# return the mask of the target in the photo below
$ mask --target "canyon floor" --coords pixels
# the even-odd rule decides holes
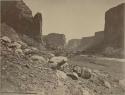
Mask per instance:
[[[63,63],[58,64],[52,63],[48,61],[48,57],[49,59],[48,51],[42,51],[34,47],[29,46],[25,43],[21,42],[17,42],[13,43],[10,39],[6,37],[2,37],[1,40],[1,48],[0,46],[1,53],[1,57],[0,55],[1,61],[1,77],[0,75],[1,83],[1,89],[0,95],[124,95],[125,91],[124,87],[125,87],[124,83],[125,83],[123,70],[124,64],[124,59],[109,58],[90,55],[78,55],[72,56],[65,62],[69,65],[64,65],[64,69],[58,68],[58,66]],[[78,68],[74,68],[77,67],[78,65]]]
[[[117,79],[121,79],[125,77],[124,75],[125,75],[124,73],[125,59],[112,58],[106,57],[102,57],[91,55],[78,55],[76,56],[75,56],[71,58],[70,58],[69,62],[70,64],[74,64],[76,65],[88,67],[92,69],[96,69],[102,71],[102,72],[106,72],[113,76],[113,77]]]

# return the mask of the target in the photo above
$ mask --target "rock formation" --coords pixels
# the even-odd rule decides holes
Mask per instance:
[[[45,44],[46,48],[51,49],[63,49],[65,45],[66,41],[65,36],[64,34],[52,33],[50,34],[49,34],[46,36],[44,36],[43,40]]]
[[[29,37],[33,43],[30,45],[34,45],[34,41],[36,45],[36,42],[38,47],[42,41],[41,42],[42,28],[42,17],[40,13],[37,13],[34,18],[32,15],[32,11],[29,8],[22,0],[17,0],[19,1],[1,1],[1,23],[6,23],[7,26],[8,24],[8,26],[13,28],[19,36],[20,38],[21,39],[26,42],[29,42],[28,40],[28,36]],[[9,33],[9,34],[13,33],[11,31],[7,31],[10,32],[12,33]],[[0,31],[3,32],[5,31]],[[27,35],[27,39],[26,37]]]
[[[85,37],[81,39],[80,45],[76,47],[76,51],[81,50],[81,51],[85,51],[93,53],[93,51],[96,53],[102,53],[100,54],[104,53],[104,55],[112,57],[123,57],[124,53],[123,55],[124,45],[124,35],[125,31],[124,27],[125,7],[125,3],[124,3],[122,4],[121,4],[108,10],[105,14],[105,26],[104,31],[100,31],[95,33],[95,36],[91,37]],[[73,47],[73,45],[69,46],[72,47]]]
[[[108,47],[109,46],[116,48],[123,48],[124,42],[124,32],[125,32],[124,28],[124,24],[125,10],[125,3],[121,4],[108,10],[105,15],[105,31],[104,29],[105,33],[104,37],[105,43]]]
[[[93,51],[95,53],[99,53],[103,50],[104,46],[104,31],[98,31],[100,32],[95,32],[94,39],[93,43],[91,45],[87,50],[89,51]]]
[[[34,26],[33,31],[35,31],[34,34],[33,34],[36,40],[40,41],[42,36],[42,26],[41,28],[42,24],[42,17],[41,13],[37,13],[34,17],[33,22],[34,20],[34,23],[33,28]]]
[[[90,37],[84,37],[81,39],[77,39],[73,40],[75,39],[69,41],[67,45],[67,49],[68,49],[75,52],[76,51],[85,51],[92,46],[93,46],[95,38],[94,36]]]
[[[124,32],[125,34],[124,25],[125,9],[125,3],[124,3],[122,4],[121,4],[108,10],[105,15],[105,28],[104,32],[105,30],[104,37],[104,41],[105,47],[104,45],[106,52],[109,48],[111,49],[112,47],[112,55],[110,52],[110,56],[112,56],[123,57],[124,53],[123,55],[124,45]],[[109,51],[111,51],[111,50],[108,50]]]

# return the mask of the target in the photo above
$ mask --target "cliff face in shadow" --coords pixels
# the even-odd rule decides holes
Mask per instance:
[[[109,46],[117,48],[122,48],[124,43],[123,40],[124,42],[124,32],[125,32],[124,28],[124,24],[125,10],[125,3],[123,4],[121,4],[115,7],[108,10],[105,15],[105,31],[104,29],[105,33],[104,38],[106,44]]]
[[[51,33],[43,37],[43,42],[44,40],[45,46],[46,48],[52,50],[60,49],[64,49],[66,41],[65,35],[63,34],[53,33]]]
[[[100,48],[101,50],[100,46],[101,42],[102,44],[104,40],[104,31],[98,31],[100,32],[96,32],[94,36],[88,37],[84,37],[81,39],[73,39],[68,42],[67,47],[69,50],[76,51],[81,51],[81,52],[85,51],[89,52],[93,51],[97,52]]]
[[[121,4],[108,10],[105,14],[105,27],[104,32],[105,30],[104,35],[104,46],[105,48],[104,53],[106,56],[119,57],[124,57],[124,34],[125,32],[124,27],[125,23],[124,25],[125,9],[125,3],[124,3],[122,4]]]
[[[25,36],[31,38],[32,40],[32,42],[37,42],[37,46],[42,42],[41,38],[42,32],[42,17],[40,13],[37,13],[33,18],[32,13],[32,12],[26,4],[21,0],[17,1],[1,1],[1,24],[3,24],[3,23],[10,27],[14,29],[16,32],[18,36],[19,34],[19,38],[26,42],[27,42],[29,41],[25,40],[29,38],[24,38]],[[7,31],[1,31],[3,36],[6,36],[5,33]],[[7,32],[10,34],[13,32],[9,31]],[[34,45],[34,43],[31,43],[31,45]]]
[[[80,46],[79,44],[80,48],[78,48],[82,51],[84,51],[91,47],[94,43],[94,36],[90,37],[83,37],[80,42]]]

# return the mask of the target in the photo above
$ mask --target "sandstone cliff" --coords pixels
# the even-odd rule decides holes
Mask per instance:
[[[108,10],[105,15],[105,28],[104,39],[105,49],[104,53],[105,51],[107,56],[108,55],[118,57],[123,57],[124,53],[123,55],[124,47],[124,32],[125,34],[124,25],[125,9],[125,3],[124,3],[122,4],[121,4]],[[111,51],[109,52],[106,51]]]
[[[63,49],[65,46],[66,41],[65,36],[64,34],[52,33],[49,34],[45,36],[44,36],[43,40],[47,49],[53,49],[51,50],[55,49],[53,50],[58,49]]]
[[[32,13],[32,12],[29,8],[23,1],[24,0],[19,0],[17,1],[1,1],[1,24],[5,23],[8,26],[14,29],[17,34],[21,40],[26,41],[24,42],[28,42],[27,39],[29,38],[24,38],[24,36],[26,36],[32,39],[32,42],[38,43],[37,44],[38,47],[42,41],[41,39],[42,31],[42,18],[41,13],[37,13],[33,18]],[[8,31],[8,34],[14,34],[10,31]],[[1,31],[3,36],[3,34],[6,35],[4,32],[6,31]],[[30,44],[33,45],[34,45],[34,43]]]
[[[122,4],[121,4],[108,10],[105,15],[105,27],[104,31],[105,31],[104,39],[107,46],[110,46],[116,48],[122,48],[124,43],[123,40],[124,42],[124,31],[125,33],[124,26],[124,21],[125,13],[124,15],[125,11],[125,3],[124,3]]]

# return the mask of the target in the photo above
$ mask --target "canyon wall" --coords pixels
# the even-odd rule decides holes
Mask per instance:
[[[125,10],[125,3],[121,4],[108,10],[105,14],[105,30],[104,28],[105,33],[103,34],[105,34],[104,37],[105,43],[108,47],[109,46],[116,48],[123,48],[124,42],[124,32],[125,32],[124,28],[124,24]]]
[[[34,45],[39,46],[42,42],[42,37],[41,39],[42,33],[42,17],[41,13],[37,13],[33,18],[32,12],[28,6],[22,1],[24,0],[19,0],[17,1],[1,1],[1,24],[4,29],[3,25],[4,26],[8,26],[8,29],[9,30],[9,28],[13,28],[13,29],[19,37],[19,39],[20,39],[27,43],[31,45]],[[12,35],[12,34],[14,35],[16,34],[11,31],[9,31],[2,30],[1,32],[1,36],[9,36],[9,34]],[[28,41],[29,37],[31,39],[30,42]],[[14,37],[13,38],[14,40]]]
[[[73,47],[77,49],[74,50],[79,51],[79,49],[82,53],[84,51],[91,52],[93,55],[93,51],[95,53],[99,53],[105,55],[105,56],[114,57],[120,57],[120,58],[124,56],[123,52],[124,50],[124,43],[125,23],[124,24],[125,20],[125,3],[123,3],[115,7],[111,8],[107,11],[106,10],[105,17],[105,22],[104,31],[95,32],[95,35],[92,37],[83,37],[80,42],[80,43],[77,47],[72,45],[69,47]],[[70,41],[69,42],[70,44]]]
[[[66,41],[65,35],[63,34],[54,33],[50,33],[50,34],[44,36],[43,39],[45,46],[47,49],[55,50],[56,49],[64,49]]]

